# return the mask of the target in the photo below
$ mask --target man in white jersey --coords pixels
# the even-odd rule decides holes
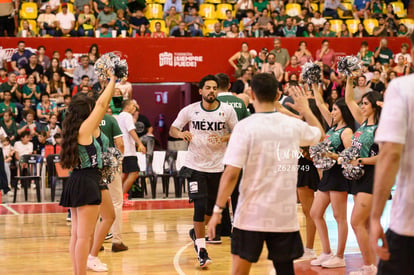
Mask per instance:
[[[371,245],[380,259],[377,274],[402,275],[414,274],[414,171],[412,166],[414,149],[414,78],[412,74],[392,80],[386,91],[383,108],[378,128],[376,132],[375,142],[382,145],[376,165],[372,208],[370,224],[371,228],[370,236]],[[395,180],[396,178],[396,189],[393,200],[388,231],[384,234],[380,219]],[[414,34],[411,34],[411,41],[414,46]],[[414,58],[414,47],[410,53]],[[382,240],[382,244],[378,244],[378,240]]]
[[[194,103],[182,109],[173,123],[170,129],[170,135],[175,138],[179,138],[189,142],[188,152],[184,164],[184,170],[189,178],[189,185],[188,189],[190,202],[194,201],[194,229],[190,229],[190,236],[193,240],[200,264],[200,267],[204,267],[211,263],[211,259],[208,256],[205,243],[205,221],[208,221],[212,214],[213,207],[215,202],[220,178],[224,168],[222,161],[228,140],[231,132],[237,122],[237,117],[235,112],[230,105],[221,103],[217,99],[217,90],[218,82],[216,77],[212,75],[208,75],[201,79],[199,86],[199,92],[202,97],[202,101]],[[189,123],[189,131],[182,131],[183,127]]]
[[[239,199],[234,219],[231,250],[233,257],[233,274],[248,274],[252,263],[258,261],[264,242],[266,242],[269,251],[268,258],[273,261],[277,274],[289,275],[294,274],[293,265],[293,260],[303,255],[303,247],[300,235],[296,209],[296,194],[297,170],[305,167],[298,167],[298,158],[300,154],[300,146],[308,146],[318,143],[324,131],[318,120],[310,110],[305,92],[298,87],[294,88],[293,96],[295,103],[290,105],[302,114],[307,122],[275,112],[274,107],[274,102],[277,98],[277,81],[273,75],[261,73],[254,76],[251,83],[253,100],[256,113],[244,119],[238,123],[232,133],[223,161],[226,167],[221,180],[216,203],[213,210],[213,215],[208,225],[209,238],[213,238],[215,234],[215,226],[220,222],[222,209],[235,186],[240,172],[243,167]]]

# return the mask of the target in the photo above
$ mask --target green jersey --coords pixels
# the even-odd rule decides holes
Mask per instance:
[[[221,37],[225,37],[226,35],[226,33],[225,33],[222,31],[218,33],[214,32],[210,32],[208,36],[209,37],[215,37],[213,38]]]
[[[377,155],[377,154],[379,150],[378,145],[374,143],[374,138],[375,132],[378,126],[379,125],[370,125],[368,126],[366,120],[356,131],[353,136],[352,141],[352,146],[357,148],[360,151],[359,156],[362,158],[366,158],[371,157]]]
[[[233,107],[236,113],[238,120],[239,121],[248,116],[249,116],[249,114],[243,100],[233,95],[232,93],[228,92],[223,92],[225,93],[220,93],[217,98],[220,102],[226,103]]]
[[[78,167],[75,169],[94,168],[102,168],[102,160],[101,156],[102,152],[102,149],[97,139],[93,138],[93,142],[89,145],[82,145],[78,144],[78,148],[79,162]]]
[[[392,59],[393,59],[393,51],[388,48],[384,48],[386,49],[381,49],[379,53],[378,58],[374,61],[379,62],[383,65],[384,64],[390,64]],[[378,48],[375,48],[375,50],[376,52]]]
[[[326,133],[325,140],[329,140],[332,148],[332,152],[337,153],[341,152],[344,148],[341,137],[342,132],[347,128],[345,127],[344,127],[340,129],[336,129],[336,126],[334,126]]]
[[[361,60],[363,64],[363,65],[368,66],[369,66],[371,62],[371,58],[375,55],[374,54],[372,51],[368,51],[363,58],[362,56],[361,58],[361,54],[362,53],[358,52],[357,57],[359,57]]]
[[[109,141],[109,147],[114,147],[114,139],[122,136],[122,132],[119,127],[117,120],[112,116],[107,114],[105,114],[100,124],[100,127],[103,133],[108,137]]]
[[[17,109],[16,105],[12,102],[9,103],[9,105],[7,105],[3,102],[1,102],[0,105],[0,113],[3,113],[7,111],[8,110],[10,110],[13,114],[17,115]]]

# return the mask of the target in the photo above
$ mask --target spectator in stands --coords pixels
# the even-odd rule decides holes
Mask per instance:
[[[6,113],[5,111],[1,120],[0,118],[0,127],[2,127],[5,132],[10,140],[11,144],[15,144],[14,143],[17,138],[17,125],[13,117],[13,113],[10,111],[6,111]]]
[[[49,67],[50,65],[50,60],[48,56],[46,54],[45,56],[46,48],[42,45],[37,48],[38,54],[38,64],[42,66],[43,70],[44,70],[43,72],[44,74]]]
[[[408,64],[409,67],[411,67],[412,59],[411,55],[409,52],[408,54],[409,46],[407,43],[402,43],[401,46],[401,52],[396,54],[394,58],[394,61],[397,62],[400,55],[404,56],[405,64]]]
[[[11,67],[13,71],[17,73],[19,69],[25,67],[25,66],[29,61],[29,57],[31,56],[32,52],[29,50],[25,49],[25,42],[23,41],[19,41],[18,43],[18,47],[17,52],[14,53],[11,58]]]
[[[87,3],[83,7],[82,12],[79,14],[78,19],[78,36],[82,37],[85,36],[93,37],[94,35],[94,27],[96,24],[96,20],[95,15],[91,12],[90,7]]]
[[[92,0],[92,8],[95,16],[97,16],[104,10],[105,6],[105,5],[109,5],[109,1],[103,0]]]
[[[363,24],[362,23],[358,23],[357,31],[354,33],[353,33],[352,37],[360,37],[360,38],[364,37],[368,37],[370,36],[368,32],[365,29]]]
[[[44,125],[48,124],[49,120],[50,114],[58,114],[57,110],[57,106],[55,102],[51,101],[48,93],[46,92],[41,95],[41,102],[39,102],[36,108],[37,116],[39,122]]]
[[[192,8],[195,8],[199,13],[199,4],[193,0],[189,0],[185,3],[184,8],[184,15],[186,16],[190,14]]]
[[[170,35],[177,29],[178,29],[180,22],[182,22],[182,18],[180,14],[176,12],[178,11],[177,10],[175,6],[172,6],[169,10],[169,12],[167,16],[165,18],[166,26],[170,31]]]
[[[111,0],[110,3],[110,4],[115,12],[117,12],[119,10],[123,10],[124,14],[126,12],[128,8],[128,3],[131,1],[125,0]]]
[[[7,68],[7,60],[5,56],[5,52],[3,51],[1,45],[0,48],[0,69],[4,69]],[[0,84],[2,83],[0,78]]]
[[[18,32],[16,36],[19,37],[34,37],[36,36],[34,31],[31,29],[31,25],[30,25],[28,20],[23,20],[23,25],[22,29]]]
[[[264,13],[269,11],[270,7],[268,0],[257,0],[253,2],[254,12],[260,16],[262,16]]]
[[[56,35],[56,18],[55,14],[52,13],[51,5],[47,5],[45,11],[45,13],[40,14],[37,19],[37,22],[39,29],[41,37],[47,35],[54,36]]]
[[[57,72],[53,73],[52,79],[48,82],[46,89],[46,92],[50,97],[52,101],[58,103],[58,104],[63,103],[63,96],[69,93],[66,85],[66,81],[64,76],[61,77]]]
[[[222,30],[221,24],[220,22],[216,22],[214,25],[214,31],[209,33],[208,37],[225,37],[226,35],[227,34],[223,31]]]
[[[263,31],[267,29],[267,25],[269,22],[273,22],[272,18],[269,17],[269,11],[266,7],[262,12],[260,16],[257,18],[257,22],[260,29]]]
[[[50,61],[50,66],[46,71],[44,75],[44,82],[46,83],[50,82],[49,81],[52,77],[54,72],[60,73],[58,74],[61,76],[65,75],[64,74],[63,70],[60,66],[60,63],[58,59],[56,58],[52,58],[51,63]]]
[[[314,13],[314,17],[312,18],[311,19],[311,23],[313,23],[316,30],[319,33],[321,29],[322,29],[324,25],[327,20],[323,17],[319,11],[315,11]]]
[[[29,99],[32,107],[36,106],[37,102],[40,101],[41,90],[39,85],[36,84],[34,75],[29,75],[28,79],[27,84],[23,85],[22,90],[22,96],[23,102],[25,99]]]
[[[26,111],[24,115],[24,117],[25,119],[19,123],[19,126],[17,130],[17,134],[20,135],[24,132],[28,132],[31,136],[36,136],[38,135],[38,131],[40,131],[41,127],[35,120],[35,113],[34,111],[30,109],[31,110]]]
[[[374,57],[374,53],[368,49],[368,42],[366,41],[364,41],[361,43],[360,50],[357,55],[357,57],[361,60],[363,65],[368,66],[373,66],[375,63]]]
[[[294,74],[296,75],[299,80],[299,78],[302,72],[302,69],[299,63],[298,59],[296,55],[292,55],[290,61],[290,65],[285,68],[285,72],[284,81],[287,82],[289,81],[291,75]]]
[[[75,13],[77,14],[81,14],[84,9],[84,6],[87,5],[90,7],[91,8],[93,8],[93,4],[92,6],[89,6],[91,3],[91,1],[89,0],[74,0],[74,5]],[[93,14],[93,11],[92,12]]]
[[[355,16],[358,18],[369,18],[370,6],[370,0],[354,0],[353,6],[353,10],[357,10],[356,11],[354,14],[354,18]],[[328,2],[328,0],[324,0],[327,2]]]
[[[180,14],[184,11],[182,10],[183,8],[182,1],[180,0],[166,0],[165,4],[164,5],[164,16],[166,16],[170,14],[172,6],[173,8],[174,6],[176,13]]]
[[[57,123],[58,121],[58,116],[55,114],[50,114],[49,119],[49,124],[47,125],[45,129],[47,133],[48,141],[49,142],[54,145],[56,143],[54,138],[56,134],[61,134],[61,129]]]
[[[154,38],[163,38],[167,37],[167,34],[163,31],[161,29],[161,24],[160,22],[156,22],[155,25],[155,30],[151,33],[151,37]]]
[[[89,77],[87,75],[83,75],[81,78],[81,81],[79,85],[75,85],[72,90],[72,96],[76,95],[77,93],[81,91],[81,89],[83,86],[87,86],[88,87],[88,91],[90,90],[89,83]]]
[[[92,44],[90,47],[87,55],[89,59],[89,63],[90,65],[94,65],[96,61],[100,56],[99,49],[97,44]]]
[[[48,132],[44,130],[41,130],[38,135],[37,137],[32,139],[33,147],[33,153],[36,154],[42,154],[42,150],[44,155],[44,150],[47,143]]]
[[[246,93],[250,87],[249,83],[251,79],[252,75],[250,71],[247,69],[242,69],[241,71],[241,75],[233,84],[231,88],[231,92],[235,95],[239,94]]]
[[[282,82],[284,77],[284,72],[283,68],[281,64],[276,62],[276,57],[274,53],[270,52],[267,57],[267,62],[263,64],[261,73],[266,73],[273,74],[278,82]]]
[[[378,18],[383,15],[382,8],[382,1],[378,0],[371,0],[370,7],[370,14],[372,18]]]
[[[374,56],[376,62],[380,62],[382,65],[387,64],[392,65],[393,61],[393,54],[392,50],[387,47],[388,45],[388,41],[386,38],[382,38],[378,47],[376,49],[375,47]]]
[[[178,29],[176,29],[172,32],[171,36],[174,37],[190,37],[191,35],[186,29],[186,23],[184,22],[180,22],[178,26]]]
[[[116,13],[117,15],[117,19],[115,23],[115,28],[117,31],[117,35],[121,35],[122,31],[126,32],[126,33],[128,37],[129,24],[128,20],[125,18],[124,14],[125,14],[124,10],[120,9],[118,9]]]
[[[295,53],[295,55],[298,59],[300,66],[304,65],[305,63],[311,61],[312,59],[312,55],[308,49],[307,48],[307,43],[304,41],[300,41],[298,50]]]
[[[233,18],[233,15],[231,10],[226,10],[226,19],[222,21],[224,31],[227,33],[228,32],[231,30],[231,26],[232,24],[236,24],[239,25],[239,20],[235,18]]]
[[[0,86],[0,93],[3,94],[2,98],[3,96],[4,98],[4,92],[6,91],[10,91],[11,95],[11,102],[15,103],[17,107],[18,105],[19,107],[21,97],[21,93],[17,83],[16,74],[15,72],[9,72],[7,82],[2,83]]]
[[[4,97],[3,102],[0,103],[0,117],[2,117],[6,111],[10,111],[12,113],[13,117],[17,117],[18,113],[18,110],[15,104],[16,103],[11,102],[11,97],[12,99],[11,92],[6,90],[3,94],[4,94],[3,97]]]
[[[374,91],[376,91],[382,94],[385,92],[385,84],[381,81],[380,76],[381,78],[381,72],[378,70],[374,70],[372,79],[371,80],[368,84],[368,87],[372,89]]]
[[[324,64],[332,68],[336,65],[335,54],[334,50],[330,48],[329,47],[329,41],[325,39],[325,40],[322,41],[322,45],[321,49],[318,49],[315,56],[317,61],[321,61]]]
[[[281,48],[281,41],[279,38],[275,38],[277,39],[274,39],[274,49],[269,52],[272,53],[275,55],[275,62],[280,63],[282,66],[284,68],[289,65],[290,59],[289,53],[288,53],[287,49],[283,48]]]
[[[72,78],[75,68],[79,66],[79,64],[77,58],[73,56],[73,52],[72,49],[68,48],[65,51],[65,57],[62,61],[62,68],[64,72],[64,74]]]
[[[252,63],[252,56],[250,55],[248,43],[244,42],[241,45],[241,49],[230,57],[228,61],[233,68],[235,69],[235,73],[236,77],[240,76],[242,70],[247,69],[249,65],[253,64]]]
[[[347,25],[344,23],[341,24],[341,28],[340,32],[337,33],[337,37],[352,37],[352,35],[349,31]]]
[[[320,37],[336,37],[336,33],[330,30],[331,26],[330,22],[326,21],[324,25],[322,30],[319,34]]]
[[[263,34],[264,37],[278,37],[283,36],[283,32],[278,28],[277,27],[273,21],[267,23],[266,29]]]
[[[135,33],[140,31],[140,27],[141,25],[145,25],[147,27],[149,26],[149,22],[147,18],[145,17],[143,12],[141,10],[137,10],[135,14],[134,12],[130,18],[130,26],[133,30],[132,36],[135,37]]]
[[[331,17],[335,19],[336,19],[340,18],[338,16],[337,9],[339,8],[345,11],[347,10],[342,4],[340,0],[325,0],[324,3],[323,17]]]
[[[237,4],[235,6],[236,14],[236,18],[240,21],[245,17],[247,16],[247,10],[254,10],[253,1],[251,0],[238,0]]]
[[[16,13],[19,9],[19,1],[4,1],[0,2],[0,37],[3,37],[6,32],[8,37],[13,37],[15,34],[15,27],[16,29],[15,21],[15,19],[17,23]]]
[[[0,86],[3,83],[7,82],[7,72],[5,68],[0,68]],[[2,100],[2,95],[0,92],[0,100]]]
[[[120,80],[117,84],[116,82],[115,88],[119,88],[121,91],[123,99],[124,100],[132,99],[132,87],[131,83],[127,81],[128,79],[129,78],[125,77],[121,79]]]
[[[308,9],[302,7],[301,12],[300,14],[293,18],[294,20],[294,25],[297,26],[298,30],[297,31],[297,36],[302,36],[302,34],[305,29],[306,25],[310,22],[310,18],[308,14]]]
[[[305,31],[303,31],[303,37],[319,37],[319,34],[314,25],[312,22],[311,22],[306,25]]]
[[[98,82],[98,79],[95,73],[94,67],[93,66],[89,64],[89,57],[86,55],[82,55],[80,61],[81,59],[81,66],[79,66],[75,69],[74,73],[73,82],[74,85],[79,85],[81,80],[82,76],[87,75],[89,78],[89,86],[92,86]]]
[[[396,65],[391,69],[396,72],[398,78],[399,77],[404,75],[408,75],[410,73],[410,69],[408,65],[405,64],[405,61],[404,56],[400,55],[397,60],[397,61]]]
[[[385,37],[392,36],[392,32],[388,24],[383,17],[380,17],[378,21],[378,23],[379,25],[373,29],[373,34],[374,36]]]
[[[32,53],[30,57],[29,58],[29,62],[25,67],[25,69],[27,76],[33,75],[35,78],[36,83],[40,83],[43,76],[43,71],[44,71],[43,67],[39,64],[38,63],[38,58],[36,54]]]
[[[367,85],[366,77],[363,75],[362,75],[357,78],[357,84],[354,88],[354,97],[357,104],[361,103],[362,97],[364,95],[367,93],[372,91],[372,89],[368,86]]]
[[[203,36],[202,29],[204,25],[204,22],[202,18],[197,14],[197,10],[194,8],[192,8],[189,15],[185,16],[184,21],[186,24],[186,26],[189,31],[193,37],[199,36]]]
[[[16,78],[17,83],[19,86],[19,90],[20,88],[20,87],[26,83],[27,76],[25,67],[19,69],[19,72]]]
[[[16,142],[15,142],[14,146],[15,154],[16,159],[19,160],[21,156],[31,154],[33,153],[33,143],[30,141],[31,139],[30,133],[26,132],[23,132],[20,136],[20,140]]]
[[[55,51],[57,50],[53,51],[52,58],[56,58],[60,64],[60,55],[59,51]]]
[[[239,30],[239,25],[237,24],[232,24],[229,31],[226,33],[226,37],[233,38],[240,38],[244,37],[244,33],[243,32]]]
[[[398,16],[394,13],[394,9],[392,5],[389,2],[386,7],[385,20],[388,24],[388,28],[390,33],[390,36],[395,36],[399,24],[399,20]]]
[[[284,27],[282,29],[284,36],[285,37],[296,37],[297,30],[297,26],[294,26],[293,21],[293,19],[289,17],[289,18],[286,19],[286,23]]]
[[[411,32],[410,33],[406,25],[401,23],[398,26],[397,36],[400,37],[406,37],[410,36]]]
[[[116,14],[113,12],[111,7],[107,4],[104,7],[104,8],[99,14],[96,21],[96,30],[100,30],[102,34],[102,30],[101,29],[104,24],[108,25],[109,32],[111,32],[115,24],[117,17],[116,19]]]
[[[388,72],[385,85],[386,85],[387,88],[388,86],[388,85],[393,79],[397,78],[397,76],[396,72],[391,70],[391,71]]]
[[[261,72],[264,63],[265,63],[268,51],[267,52],[267,48],[262,48],[262,49],[259,53],[254,59],[254,65],[257,71]]]
[[[140,27],[138,31],[135,35],[135,37],[151,37],[151,33],[149,29],[148,29],[146,25],[142,24],[141,26],[140,24]]]
[[[59,106],[58,109],[60,120],[61,121],[63,121],[65,117],[66,112],[71,101],[71,98],[73,98],[69,95],[65,95],[64,98],[64,103]],[[83,86],[86,87],[89,92],[89,87],[87,86]]]
[[[68,11],[67,3],[62,3],[61,6],[62,11],[57,14],[56,17],[57,29],[56,36],[76,36],[77,34],[75,30],[75,18],[73,14],[69,12]]]

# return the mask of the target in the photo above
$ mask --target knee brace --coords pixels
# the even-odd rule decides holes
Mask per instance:
[[[193,221],[198,222],[202,222],[204,221],[204,217],[206,213],[207,198],[205,197],[203,198],[198,198],[194,200],[194,212]]]
[[[213,210],[215,204],[215,200],[209,199],[207,201],[206,215],[208,216],[212,216]]]

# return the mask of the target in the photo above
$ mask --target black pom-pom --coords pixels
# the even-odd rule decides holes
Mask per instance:
[[[348,76],[352,76],[352,72],[357,71],[361,69],[361,61],[358,57],[354,56],[347,56],[340,58],[337,64],[337,71]]]
[[[318,83],[320,81],[321,75],[321,70],[320,66],[315,63],[311,62],[306,62],[302,67],[302,76],[304,80],[308,82],[308,84]]]

